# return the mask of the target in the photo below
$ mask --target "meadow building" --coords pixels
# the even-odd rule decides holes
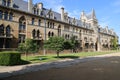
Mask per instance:
[[[99,51],[102,50],[111,49],[111,48],[113,44],[111,44],[111,39],[115,38],[119,38],[118,37],[115,32],[107,27],[104,28],[99,25],[98,22],[94,9],[88,14],[86,14],[83,10],[78,18],[79,17],[81,18],[77,19],[69,16],[68,14],[62,6],[61,10],[62,11],[58,13],[51,9],[47,9],[45,8],[43,3],[41,3],[33,4],[32,0],[28,0],[28,2],[21,0],[0,0],[0,50],[7,50],[16,49],[20,43],[24,42],[26,38],[28,38],[32,39],[37,42],[37,43],[40,47],[42,49],[43,44],[44,40],[48,40],[50,38],[48,37],[57,36],[64,37],[65,39],[69,39],[73,36],[80,42],[79,46],[79,50]]]

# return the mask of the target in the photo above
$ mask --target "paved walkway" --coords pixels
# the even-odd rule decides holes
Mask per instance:
[[[84,58],[82,59],[83,58],[75,59],[69,59],[61,60],[56,62],[46,63],[40,63],[32,64],[17,66],[10,67],[8,66],[9,67],[1,66],[0,67],[0,79],[7,77],[18,75],[30,72],[33,72],[41,70],[43,71],[48,69],[55,68],[62,68],[74,65],[74,64],[87,62],[95,60],[100,60],[98,59],[102,60],[100,59],[104,58],[118,56],[120,56],[120,53],[113,53],[111,54],[101,55],[97,56]]]

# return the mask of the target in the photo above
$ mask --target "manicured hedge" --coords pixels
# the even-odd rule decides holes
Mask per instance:
[[[5,66],[9,66],[16,65],[21,63],[21,54],[19,52],[13,51],[15,52],[11,51],[3,51],[5,52],[0,52],[0,65]]]

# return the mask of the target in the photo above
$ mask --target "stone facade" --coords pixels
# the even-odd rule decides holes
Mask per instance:
[[[60,13],[55,12],[51,9],[45,9],[42,3],[38,3],[34,5],[32,2],[32,0],[28,0],[28,2],[26,2],[22,0],[0,0],[0,48],[3,49],[13,49],[18,47],[18,44],[24,42],[26,38],[34,39],[36,41],[38,45],[42,46],[44,40],[48,40],[50,36],[60,36],[66,38],[64,39],[69,39],[73,36],[81,43],[80,46],[80,50],[101,51],[99,50],[110,49],[112,45],[110,41],[114,38],[118,38],[118,37],[115,32],[111,29],[108,29],[108,27],[104,28],[101,27],[98,23],[94,9],[92,10],[90,14],[86,14],[83,10],[81,13],[80,19],[79,20],[71,17],[69,17],[68,13],[64,11],[64,10],[63,6]]]

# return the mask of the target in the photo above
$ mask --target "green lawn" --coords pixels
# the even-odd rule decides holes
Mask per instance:
[[[71,59],[81,58],[79,57],[84,58],[90,56],[94,56],[99,55],[108,54],[116,52],[120,52],[120,51],[107,51],[103,52],[85,52],[75,53],[71,53],[67,54],[69,53],[65,54],[66,53],[62,54],[64,53],[60,53],[60,57],[58,58],[57,59],[56,54],[51,54],[44,56],[40,55],[28,56],[27,55],[27,59],[25,56],[22,56],[22,59],[25,60],[29,61],[31,63],[37,63],[46,62],[50,62],[64,59],[68,58]]]

